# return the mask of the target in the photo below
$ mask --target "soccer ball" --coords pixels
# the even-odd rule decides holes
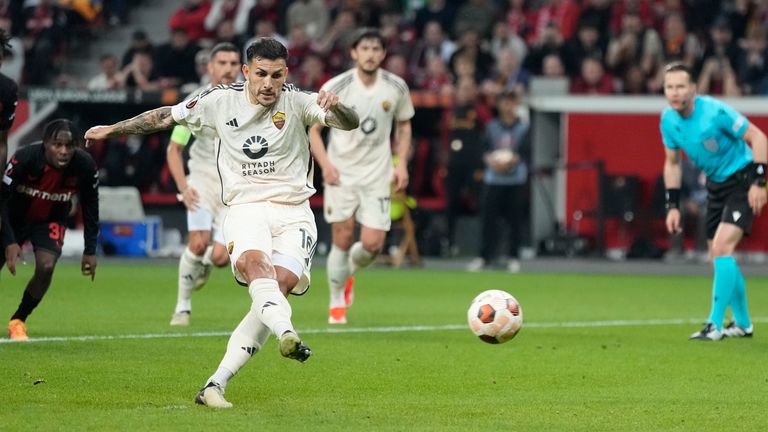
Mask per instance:
[[[495,344],[506,342],[514,338],[521,328],[523,321],[523,313],[519,302],[509,293],[499,290],[487,290],[475,297],[468,310],[467,316],[470,329],[484,342]]]

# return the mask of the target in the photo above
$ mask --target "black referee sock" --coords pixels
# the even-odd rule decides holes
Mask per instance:
[[[18,319],[22,321],[26,321],[26,319],[38,305],[41,302],[42,298],[34,298],[29,292],[25,290],[23,297],[20,304],[18,308],[11,318],[11,320]]]

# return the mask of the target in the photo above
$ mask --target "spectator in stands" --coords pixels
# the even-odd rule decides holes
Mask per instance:
[[[199,79],[195,69],[195,55],[200,49],[198,45],[190,40],[186,29],[181,27],[171,29],[171,36],[169,42],[159,45],[154,52],[154,71],[163,83],[163,87],[178,87],[184,84],[191,83],[197,83]]]
[[[454,21],[453,30],[453,34],[458,37],[468,31],[474,31],[481,39],[485,39],[490,36],[493,22],[497,13],[494,4],[488,0],[469,0],[459,8]]]
[[[552,53],[545,56],[542,62],[542,67],[541,65],[542,72],[542,76],[549,78],[567,78],[564,64],[560,56],[556,53]]]
[[[127,50],[123,53],[121,67],[124,67],[133,61],[134,53],[137,51],[152,53],[154,48],[152,43],[144,30],[135,30],[132,35],[130,44]]]
[[[511,49],[515,54],[518,59],[522,62],[525,58],[528,52],[528,48],[524,40],[511,29],[507,22],[503,21],[497,21],[493,27],[493,35],[489,42],[491,56],[498,58],[500,53],[504,50]]]
[[[201,87],[205,86],[210,83],[211,79],[210,75],[208,71],[208,65],[210,61],[210,51],[207,49],[202,49],[196,53],[195,58],[195,67],[199,80],[197,87]],[[182,92],[186,93],[184,88]]]
[[[445,32],[453,29],[454,19],[456,12],[453,5],[445,0],[427,0],[425,5],[416,11],[414,21],[414,25],[416,29],[417,37],[421,38],[424,34],[427,24],[432,21],[437,21]]]
[[[169,27],[172,31],[176,29],[184,29],[189,40],[195,42],[213,39],[213,32],[205,28],[205,21],[212,7],[210,0],[185,0],[183,5],[174,12],[170,18],[168,23]]]
[[[249,12],[255,5],[258,0],[213,0],[209,11],[205,18],[204,25],[205,30],[216,33],[217,37],[217,42],[222,42],[218,34],[220,25],[227,20],[231,23],[232,31],[237,35],[244,35],[248,30]],[[236,46],[241,47],[237,43]]]
[[[100,66],[101,72],[89,80],[87,87],[90,90],[115,90],[124,88],[125,84],[125,77],[120,71],[117,57],[112,54],[106,54],[100,57]]]
[[[456,73],[456,58],[463,57],[469,59],[474,63],[476,77],[475,78],[476,82],[481,82],[489,76],[494,64],[494,60],[488,51],[483,48],[478,34],[472,30],[468,30],[460,36],[458,49],[454,53],[451,58],[450,62],[452,70]]]
[[[478,87],[472,78],[465,78],[457,83],[454,98],[454,103],[447,123],[449,130],[449,144],[445,178],[447,231],[446,236],[445,252],[454,256],[459,253],[455,237],[456,223],[462,213],[475,213],[479,204],[476,200],[480,193],[483,164],[484,142],[484,127],[491,117],[491,113],[480,100]]]
[[[311,44],[311,40],[306,32],[305,27],[301,26],[297,26],[292,28],[291,28],[287,45],[289,57],[288,58],[287,64],[289,71],[300,67],[305,57],[312,53]]]
[[[442,95],[449,94],[453,91],[452,87],[452,79],[445,61],[440,56],[433,56],[428,61],[426,68],[423,69],[418,76],[414,77],[414,85],[417,89],[426,91],[431,94],[440,94]]]
[[[600,39],[599,44],[604,48],[607,43],[607,39],[610,33],[611,12],[612,0],[582,0],[582,8],[579,17],[579,28],[586,23],[588,23],[596,28]]]
[[[766,40],[766,29],[759,27],[754,27],[748,31],[747,36],[742,42],[742,52],[738,61],[737,72],[738,77],[743,86],[745,94],[764,95],[768,94],[768,43]]]
[[[512,33],[516,34],[524,40],[528,40],[528,35],[532,29],[531,20],[535,17],[535,13],[530,7],[529,0],[508,0],[504,14],[505,18],[504,20]]]
[[[289,30],[295,27],[302,27],[309,38],[313,39],[321,37],[326,31],[329,25],[330,19],[329,9],[323,0],[295,0],[287,9],[286,23]]]
[[[706,60],[713,57],[720,58],[726,58],[732,68],[735,69],[738,63],[740,51],[734,40],[729,20],[724,16],[718,16],[713,23],[709,30],[708,37],[703,54],[697,66],[697,70],[701,71]]]
[[[705,59],[697,84],[697,90],[703,94],[720,95],[728,97],[736,97],[741,95],[741,91],[737,79],[736,75],[727,57],[723,56],[713,56]]]
[[[621,24],[620,31],[609,40],[605,61],[606,65],[613,73],[624,76],[629,69],[639,64],[645,77],[650,77],[656,73],[656,60],[653,55],[648,49],[650,42],[657,43],[659,37],[655,30],[645,27],[639,15],[633,11],[629,11],[621,17]]]
[[[629,67],[623,75],[621,91],[623,94],[634,95],[644,95],[649,93],[647,82],[647,78],[639,65],[635,65]]]
[[[212,46],[214,46],[220,43],[230,43],[242,50],[245,44],[245,39],[235,31],[235,21],[231,19],[224,19],[217,24],[215,31],[215,37]]]
[[[258,0],[254,6],[250,10],[248,16],[248,22],[247,29],[256,29],[258,21],[266,20],[273,24],[273,32],[278,33],[279,26],[281,19],[281,10],[277,0]],[[245,45],[246,47],[250,45],[250,43]]]
[[[22,79],[22,74],[24,66],[24,49],[22,40],[19,37],[13,36],[12,30],[13,24],[9,16],[0,16],[0,29],[8,38],[7,43],[3,51],[2,62],[2,73],[19,85]]]
[[[127,0],[106,0],[104,3],[104,16],[109,25],[116,25],[125,24],[128,19],[128,7]]]
[[[597,59],[603,64],[605,56],[605,46],[602,44],[599,29],[596,23],[589,21],[582,21],[579,26],[576,37],[566,41],[564,47],[564,58],[566,70],[569,76],[574,77],[578,76],[582,62],[585,58],[590,57]]]
[[[313,51],[319,54],[326,59],[328,74],[335,75],[347,70],[348,51],[355,34],[357,23],[354,13],[349,10],[340,10],[329,30],[318,40],[312,44]]]
[[[386,58],[384,66],[384,69],[400,77],[410,86],[412,85],[412,78],[409,71],[406,57],[399,53],[389,53]]]
[[[305,56],[301,65],[299,68],[298,75],[295,81],[298,86],[303,90],[317,92],[324,83],[330,79],[330,75],[325,70],[325,62],[316,54],[310,52]]]
[[[23,11],[24,19],[25,71],[25,82],[29,85],[47,85],[51,76],[55,71],[55,60],[60,53],[60,49],[65,37],[68,20],[67,13],[52,0],[41,0],[35,5],[25,7]]]
[[[521,66],[521,62],[514,50],[507,49],[500,52],[496,60],[494,70],[488,79],[484,80],[481,84],[483,94],[490,97],[489,99],[492,105],[498,96],[504,93],[514,92],[521,96],[526,94],[530,78],[530,73]]]
[[[611,32],[615,35],[623,32],[625,15],[636,15],[640,21],[640,28],[653,28],[654,22],[654,13],[652,5],[655,0],[615,0],[612,6],[612,13],[610,27]]]
[[[479,271],[491,265],[496,255],[499,236],[498,218],[507,221],[508,233],[508,261],[505,269],[515,274],[521,270],[518,253],[522,237],[522,231],[526,218],[524,211],[529,206],[524,204],[525,186],[528,180],[528,158],[530,153],[529,138],[529,125],[518,116],[519,97],[511,91],[499,97],[496,106],[499,114],[486,126],[485,139],[485,151],[484,159],[486,166],[484,177],[484,187],[481,218],[482,232],[480,255],[469,264],[467,271]]]
[[[610,75],[606,73],[602,64],[599,59],[588,57],[582,61],[580,75],[571,83],[571,94],[599,94],[606,95],[615,93],[615,88],[613,79]]]
[[[559,29],[560,34],[564,40],[570,39],[576,32],[580,10],[578,3],[574,0],[545,0],[544,4],[536,13],[533,26],[532,31],[529,35],[529,43],[535,43],[549,27],[553,26]]]
[[[562,60],[564,56],[563,38],[557,26],[551,24],[546,27],[544,31],[540,32],[539,36],[532,45],[529,46],[529,52],[524,63],[525,68],[535,75],[540,75],[544,57],[550,54],[557,54]]]
[[[700,44],[695,35],[687,31],[685,22],[682,15],[675,13],[671,13],[665,16],[663,30],[660,36],[660,40],[649,39],[647,49],[654,59],[654,67],[657,77],[657,82],[654,86],[654,90],[661,87],[661,79],[665,62],[674,60],[681,61],[689,67],[694,67],[696,58],[700,55]]]
[[[135,89],[139,89],[143,91],[156,91],[160,89],[161,85],[157,73],[154,68],[154,64],[152,56],[148,51],[134,51],[132,62],[122,69],[122,73],[126,75],[125,84],[125,88]]]
[[[430,21],[425,25],[423,37],[416,40],[414,48],[412,49],[409,64],[409,68],[414,76],[418,77],[424,74],[424,70],[432,57],[440,57],[447,64],[456,48],[456,44],[448,39],[446,37],[442,27],[438,21]]]

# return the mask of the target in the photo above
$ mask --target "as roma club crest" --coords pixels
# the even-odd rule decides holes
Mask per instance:
[[[286,117],[285,113],[281,112],[276,112],[272,117],[273,124],[280,130],[284,127],[286,121]]]
[[[228,244],[227,250],[229,255],[231,255],[233,252],[234,246],[234,242],[232,241],[231,240]]]
[[[387,112],[390,110],[391,106],[391,102],[387,100],[386,100],[382,102],[382,107],[385,112]]]

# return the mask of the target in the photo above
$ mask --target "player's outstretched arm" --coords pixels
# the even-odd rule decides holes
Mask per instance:
[[[115,136],[128,135],[145,135],[170,128],[176,124],[172,115],[170,106],[163,107],[147,111],[132,118],[107,126],[96,126],[91,128],[85,133],[86,147],[90,145],[90,140],[95,140],[104,139]]]

